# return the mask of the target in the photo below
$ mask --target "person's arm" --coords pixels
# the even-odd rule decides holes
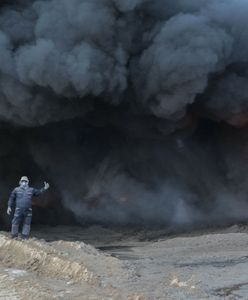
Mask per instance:
[[[33,194],[34,196],[38,196],[45,192],[49,187],[50,185],[46,182],[44,182],[44,187],[40,189],[37,189],[33,188]]]
[[[12,207],[16,199],[16,189],[14,189],[11,193],[10,197],[9,198],[8,205],[7,214],[10,214],[12,210]]]

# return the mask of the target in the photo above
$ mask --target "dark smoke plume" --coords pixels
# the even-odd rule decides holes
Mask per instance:
[[[197,224],[244,219],[248,216],[247,181],[243,173],[247,170],[248,145],[246,141],[246,125],[248,121],[248,52],[247,25],[248,3],[244,0],[56,0],[7,0],[0,3],[0,118],[3,135],[1,160],[4,167],[1,176],[9,189],[15,177],[27,172],[37,180],[42,175],[49,178],[64,207],[73,212],[79,222],[92,221],[130,224]],[[23,159],[27,160],[30,168],[25,167]],[[6,155],[10,165],[5,166]]]

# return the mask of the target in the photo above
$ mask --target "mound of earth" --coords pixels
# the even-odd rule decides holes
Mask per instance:
[[[247,299],[248,291],[248,253],[248,231],[245,225],[237,225],[221,229],[212,229],[175,234],[162,229],[152,230],[141,230],[126,228],[104,228],[100,226],[94,226],[87,228],[63,226],[34,228],[32,233],[34,237],[27,241],[13,240],[4,232],[0,233],[0,298],[7,299],[92,299],[100,300],[121,299],[135,300],[172,299]]]

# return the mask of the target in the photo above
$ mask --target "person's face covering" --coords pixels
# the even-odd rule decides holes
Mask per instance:
[[[22,188],[26,188],[28,186],[28,182],[26,180],[22,180],[20,183],[20,185]]]

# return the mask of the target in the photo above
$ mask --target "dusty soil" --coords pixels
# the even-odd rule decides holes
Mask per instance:
[[[8,233],[0,232],[0,299],[120,299],[140,300],[149,299],[248,299],[248,227],[235,225],[224,229],[212,230],[204,230],[196,232],[176,234],[161,229],[147,230],[118,228],[112,229],[99,226],[92,226],[87,228],[62,226],[33,228],[31,239],[27,241],[11,240]]]

